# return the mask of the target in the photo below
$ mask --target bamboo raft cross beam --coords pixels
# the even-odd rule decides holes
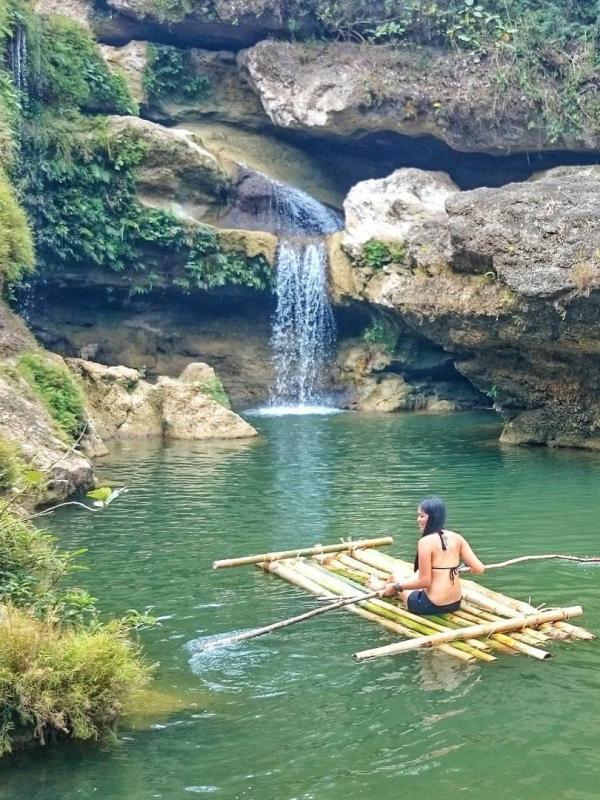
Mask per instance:
[[[499,622],[466,627],[422,637],[409,641],[395,643],[381,647],[362,651],[354,654],[355,659],[359,661],[385,656],[394,655],[420,648],[432,647],[437,645],[467,638],[485,637],[494,633],[518,630],[525,627],[537,625],[547,622],[552,622],[569,619],[584,614],[580,606],[566,608],[551,610],[534,615],[518,617]],[[548,659],[552,654],[547,654]]]
[[[322,546],[318,544],[308,548],[275,552],[214,561],[212,565],[214,569],[238,566],[258,564],[310,555],[340,552],[346,550],[353,551],[358,548],[373,548],[392,544],[394,539],[390,536],[382,537],[354,541],[350,540],[336,544]]]

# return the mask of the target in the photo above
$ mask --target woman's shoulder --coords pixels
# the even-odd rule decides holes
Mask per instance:
[[[464,541],[464,537],[459,533],[448,529],[443,529],[443,535],[448,539],[453,539],[458,542]]]

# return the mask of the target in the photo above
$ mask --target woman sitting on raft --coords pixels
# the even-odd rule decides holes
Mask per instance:
[[[485,570],[485,566],[476,556],[464,537],[455,532],[443,529],[446,519],[446,507],[439,497],[429,497],[422,501],[417,510],[417,522],[421,535],[414,564],[415,574],[411,579],[402,580],[394,575],[384,584],[374,582],[370,584],[373,589],[382,588],[381,596],[388,597],[400,594],[407,609],[414,614],[423,615],[437,615],[459,610],[462,598],[459,571],[462,561],[474,574],[482,574]]]

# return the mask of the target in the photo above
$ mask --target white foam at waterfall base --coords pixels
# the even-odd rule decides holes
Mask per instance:
[[[273,417],[294,416],[317,415],[328,415],[344,413],[344,410],[333,406],[317,405],[270,405],[247,410],[243,412],[244,417]]]

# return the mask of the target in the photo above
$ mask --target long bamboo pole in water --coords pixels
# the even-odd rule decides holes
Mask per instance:
[[[519,617],[499,622],[473,626],[423,637],[409,641],[396,643],[385,646],[359,652],[353,655],[358,661],[385,656],[398,654],[416,649],[433,647],[442,644],[474,637],[488,636],[494,633],[516,630],[520,628],[579,616],[584,613],[580,605],[567,608],[556,609],[528,616]],[[547,657],[551,657],[548,652]]]
[[[344,551],[352,551],[357,548],[368,548],[384,546],[394,543],[391,536],[352,541],[348,541],[329,545],[316,545],[306,548],[253,555],[242,557],[213,561],[213,569],[228,567],[257,564],[298,557],[306,555],[311,555]]]

